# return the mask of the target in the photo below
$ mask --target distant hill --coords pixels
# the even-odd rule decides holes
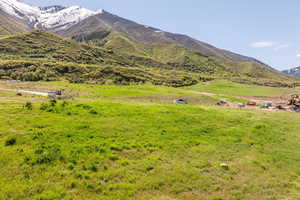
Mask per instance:
[[[99,14],[90,17],[66,29],[57,32],[57,33],[81,42],[88,42],[100,46],[120,51],[124,53],[141,55],[150,57],[161,62],[173,64],[175,67],[179,63],[194,71],[197,66],[202,69],[197,72],[215,73],[217,71],[232,74],[242,74],[255,79],[259,78],[262,79],[289,79],[276,70],[258,60],[220,49],[206,43],[197,40],[185,35],[166,32],[156,28],[145,26],[110,13],[105,10]],[[202,63],[205,59],[214,62],[206,63]]]
[[[295,67],[297,68],[294,68],[287,70],[282,71],[283,73],[289,75],[293,76],[298,77],[300,78],[300,67]]]
[[[172,86],[176,87],[196,84],[199,80],[204,78],[203,75],[192,74],[183,69],[174,70],[173,66],[161,63],[150,58],[117,53],[111,50],[82,43],[50,33],[36,30],[31,32],[21,33],[4,37],[0,37],[0,79],[13,79],[31,81],[68,79],[72,82],[85,82],[102,84],[107,82],[117,84],[140,84],[150,82],[154,84]]]
[[[145,44],[138,43],[116,34],[102,46],[79,42],[50,33],[42,31],[36,30],[35,31],[0,37],[0,79],[14,79],[31,81],[68,79],[73,82],[86,82],[102,84],[108,82],[118,84],[133,84],[150,82],[154,84],[164,85],[177,87],[191,85],[195,84],[201,81],[210,80],[217,78],[224,78],[233,80],[273,86],[287,86],[295,82],[294,78],[287,76],[281,74],[268,68],[261,68],[258,64],[256,69],[250,74],[245,73],[248,67],[249,71],[254,69],[253,66],[249,67],[247,62],[241,67],[245,71],[235,71],[228,65],[215,58],[204,55],[196,51],[190,50],[184,47],[172,44]],[[121,45],[124,49],[118,49]]]
[[[206,43],[197,40],[190,37],[186,35],[178,34],[168,32],[155,28],[143,25],[137,23],[118,16],[110,13],[106,11],[104,11],[99,14],[90,17],[68,28],[57,32],[58,33],[75,39],[82,40],[102,39],[111,33],[115,31],[127,36],[137,42],[148,43],[154,43],[175,44],[180,45],[192,50],[198,51],[205,55],[233,61],[249,61],[264,65],[263,63],[252,58],[244,56],[224,50],[215,47]]]

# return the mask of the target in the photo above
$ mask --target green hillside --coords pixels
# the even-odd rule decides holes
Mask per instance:
[[[69,62],[85,64],[96,64],[104,62],[103,58],[107,59],[111,58],[109,53],[103,49],[97,48],[92,48],[87,45],[81,44],[72,40],[58,36],[53,34],[40,31],[33,31],[31,32],[23,33],[14,35],[0,39],[0,50],[1,48],[0,56],[5,59],[28,59],[32,60],[37,59],[41,59],[49,61],[54,61]]]
[[[27,33],[30,25],[0,11],[0,57],[5,65],[9,60],[12,67],[16,61],[20,63],[24,61],[35,67],[30,68],[26,65],[20,68],[20,65],[9,68],[21,75],[25,70],[45,71],[44,67],[48,62],[50,66],[57,65],[73,65],[77,70],[79,65],[94,65],[88,67],[86,71],[76,70],[80,72],[72,78],[79,77],[75,82],[92,82],[103,83],[107,81],[117,83],[143,83],[148,82],[173,86],[185,86],[212,79],[227,79],[238,82],[272,86],[292,86],[299,85],[299,79],[284,75],[259,61],[251,58],[220,49],[185,35],[170,33],[151,27],[145,26],[104,11],[102,13],[90,17],[66,29],[61,29],[54,34],[36,30]],[[97,73],[94,69],[113,66],[114,69],[127,68],[131,73],[124,74],[122,69],[121,75],[115,75],[120,72],[114,72],[110,76],[96,75],[90,76],[89,72]],[[129,74],[133,73],[129,67],[138,68],[146,74],[144,78],[140,77],[133,81]],[[55,80],[59,77],[66,78],[63,74],[58,73],[48,67],[49,73],[56,73]],[[53,80],[53,75],[38,75],[39,77],[43,76],[43,80]],[[6,78],[21,77],[17,76],[10,77],[11,71],[4,73],[2,68],[2,73]],[[106,79],[114,75],[113,81]],[[38,80],[41,78],[35,78],[32,80]]]
[[[69,28],[58,32],[60,34],[74,39],[80,41],[96,41],[103,40],[105,41],[114,39],[121,40],[128,40],[138,45],[142,43],[144,44],[162,46],[169,46],[170,45],[183,47],[189,51],[195,51],[203,55],[217,59],[222,63],[227,63],[228,68],[232,70],[244,68],[253,68],[252,72],[256,71],[257,68],[266,68],[274,74],[278,74],[278,72],[270,69],[271,67],[253,58],[241,55],[218,48],[190,37],[186,35],[167,32],[153,27],[146,26],[110,13],[104,10],[102,13],[88,18]],[[123,48],[122,46],[118,45],[114,48]],[[271,73],[267,71],[262,71],[266,73]],[[118,37],[114,36],[118,35]]]
[[[37,31],[19,34],[11,36],[0,38],[0,77],[3,79],[14,79],[31,81],[48,80],[55,80],[66,79],[75,82],[86,82],[104,84],[104,83],[117,84],[140,84],[148,82],[155,84],[174,86],[181,86],[194,84],[197,82],[196,78],[187,72],[183,71],[174,71],[171,67],[145,57],[122,55],[106,49],[84,44],[49,33]]]
[[[129,38],[119,33],[113,32],[107,38],[100,40],[91,40],[89,43],[111,49],[124,54],[133,54],[141,56],[145,56],[162,63],[170,65],[175,69],[181,69],[192,72],[206,74],[212,76],[225,78],[241,82],[264,84],[272,86],[280,85],[280,83],[298,82],[299,80],[285,75],[269,67],[263,67],[259,64],[254,62],[242,60],[237,61],[223,60],[222,59],[204,55],[204,54],[186,48],[175,44],[154,44],[135,42]]]
[[[262,85],[279,86],[287,86],[294,85],[298,80],[294,78],[280,74],[274,70],[269,68],[263,68],[257,64],[249,62],[240,62],[229,63],[174,44],[151,44],[134,42],[125,36],[116,32],[112,33],[108,36],[102,39],[96,39],[86,42],[79,42],[50,33],[36,30],[35,31],[0,37],[0,75],[2,79],[8,79],[31,80],[35,81],[42,80],[55,80],[66,79],[75,82],[128,84],[137,84],[149,82],[155,84],[173,86],[177,87],[191,85],[207,80],[223,78],[241,82],[254,83]]]

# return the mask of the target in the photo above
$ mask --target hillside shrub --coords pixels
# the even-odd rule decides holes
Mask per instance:
[[[33,104],[30,102],[26,102],[24,106],[24,108],[28,110],[32,110],[33,108]]]
[[[12,146],[16,144],[17,140],[15,137],[14,137],[7,139],[5,142],[5,146]]]

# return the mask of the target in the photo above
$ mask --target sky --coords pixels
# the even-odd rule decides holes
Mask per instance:
[[[135,21],[142,24],[158,28],[166,31],[186,34],[196,39],[233,52],[256,58],[279,70],[300,66],[300,4],[299,0],[226,0],[121,0],[34,0],[25,0],[25,2],[38,6],[53,5],[78,5],[93,10],[98,10],[102,9],[125,18]]]

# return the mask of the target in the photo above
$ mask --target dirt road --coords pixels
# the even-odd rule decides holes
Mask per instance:
[[[49,96],[49,94],[45,92],[30,91],[28,90],[22,90],[6,89],[0,88],[0,91],[5,91],[18,93],[22,93],[35,95],[47,97]]]

